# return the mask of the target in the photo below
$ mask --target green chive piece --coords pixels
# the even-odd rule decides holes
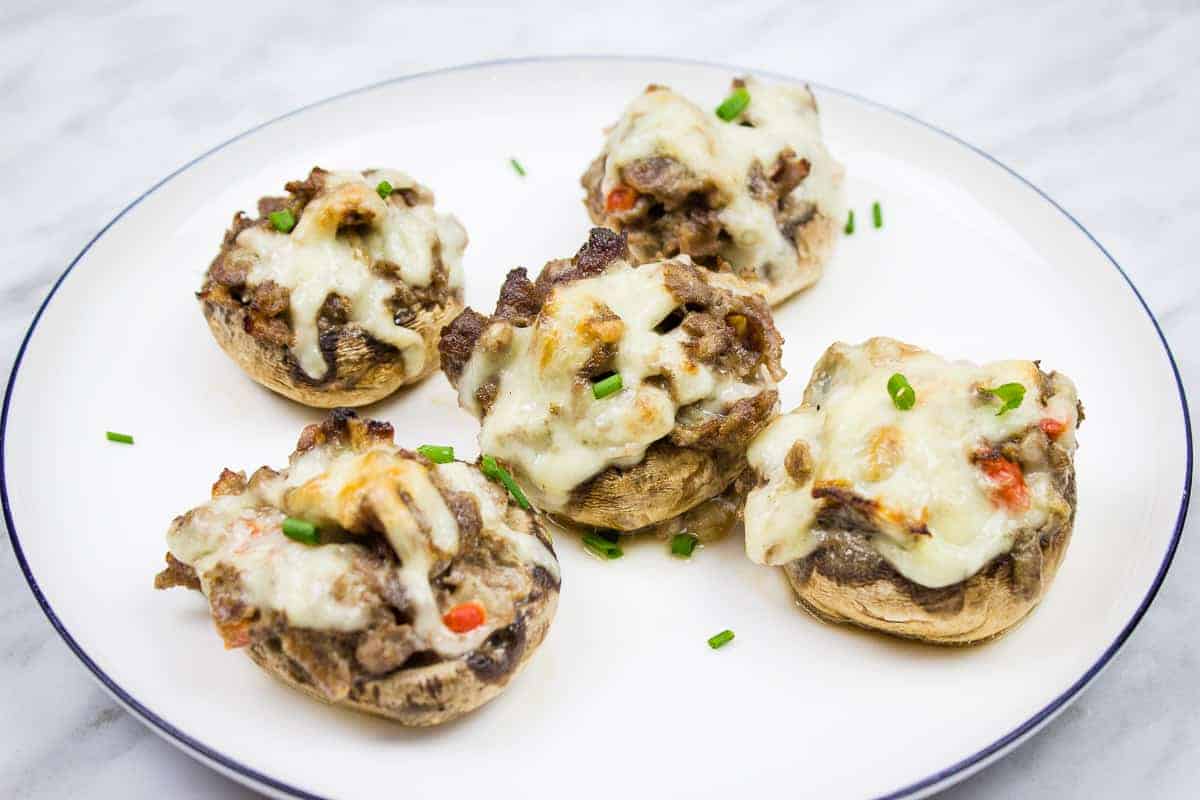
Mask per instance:
[[[454,460],[454,448],[451,446],[427,445],[420,445],[416,451],[432,462],[439,464],[449,463]]]
[[[269,213],[268,217],[272,225],[276,230],[284,233],[288,233],[295,227],[296,221],[292,212],[289,208]]]
[[[1001,385],[993,389],[982,389],[983,392],[993,395],[1002,401],[1002,404],[995,416],[1000,416],[1011,410],[1018,408],[1022,403],[1027,389],[1022,384],[1013,382]]]
[[[693,535],[685,533],[680,533],[672,537],[670,547],[672,555],[684,558],[690,558],[694,551],[698,542],[698,538]]]
[[[319,538],[316,527],[313,524],[303,520],[287,517],[282,524],[282,530],[285,535],[292,539],[308,545],[315,545],[319,543]]]
[[[614,560],[623,556],[623,551],[620,546],[594,533],[583,534],[581,538],[584,547],[601,558],[608,560]]]
[[[887,390],[896,408],[903,411],[911,409],[915,404],[916,397],[915,391],[903,374],[895,373],[889,379],[887,383]]]
[[[108,431],[107,430],[106,435],[107,440],[113,442],[131,445],[134,444],[134,439],[132,435]]]
[[[619,542],[620,534],[614,530],[596,530],[595,534],[609,543],[615,544]]]
[[[708,639],[708,645],[714,650],[719,649],[727,644],[735,638],[733,631],[726,629]]]
[[[594,399],[601,399],[622,390],[623,384],[622,378],[619,373],[615,373],[592,383]]]
[[[734,120],[748,107],[751,98],[749,92],[743,86],[734,89],[728,97],[716,108],[715,112],[718,117],[727,122]]]
[[[527,173],[522,164],[515,158],[510,158],[510,164],[516,173],[521,177],[525,177]]]
[[[386,180],[382,180],[377,184],[376,191],[382,199],[387,199],[394,190],[393,184]]]
[[[855,228],[855,218],[854,211],[850,210],[848,213],[848,217],[844,227],[844,233],[847,235],[853,235]]]
[[[873,205],[872,209],[873,217],[873,224],[876,229],[882,228],[883,224],[881,207],[879,202],[877,200]]]
[[[491,456],[483,456],[481,460],[481,470],[485,476],[498,481],[505,486],[521,508],[528,510],[531,506],[526,497],[509,472],[499,465],[495,458]]]

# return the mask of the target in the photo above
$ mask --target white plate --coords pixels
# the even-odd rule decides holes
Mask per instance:
[[[995,161],[919,121],[830,89],[817,89],[827,140],[848,169],[848,197],[860,220],[815,288],[779,309],[778,323],[786,338],[783,407],[796,405],[812,364],[829,342],[887,334],[963,359],[1035,358],[1074,377],[1087,409],[1078,458],[1079,519],[1064,567],[1042,606],[1027,622],[995,644],[964,650],[932,649],[822,624],[797,611],[778,571],[750,564],[733,536],[682,564],[656,544],[632,546],[619,562],[593,561],[572,538],[558,542],[565,577],[558,617],[542,650],[500,699],[453,725],[418,732],[311,702],[272,681],[240,654],[222,650],[199,595],[152,590],[171,517],[202,501],[220,469],[283,463],[303,425],[321,416],[259,388],[217,349],[192,296],[232,214],[312,167],[401,167],[435,189],[440,207],[457,213],[472,237],[465,261],[468,303],[490,309],[504,272],[574,253],[589,229],[577,180],[626,102],[653,80],[715,106],[737,68],[678,62],[586,58],[487,63],[389,82],[306,108],[245,134],[189,164],[127,208],[76,260],[42,307],[18,358],[3,411],[4,512],[31,587],[60,634],[113,695],[162,735],[240,780],[281,794],[511,796],[565,792],[566,797],[788,795],[843,797],[919,795],[959,779],[1003,752],[1062,709],[1114,654],[1148,606],[1171,560],[1186,509],[1191,453],[1185,398],[1164,339],[1132,286],[1096,242],[1048,198]],[[401,443],[441,442],[473,454],[475,427],[440,374],[370,409],[395,425]],[[704,640],[725,627],[737,631],[735,643],[714,653]],[[881,200],[886,226],[877,231],[867,221],[872,201]],[[136,434],[133,448],[105,442],[109,429]],[[508,164],[520,157],[529,175],[520,179]]]

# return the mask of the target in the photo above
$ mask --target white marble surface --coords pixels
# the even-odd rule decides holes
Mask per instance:
[[[252,125],[328,95],[404,73],[469,61],[539,54],[610,53],[695,57],[778,70],[848,90],[910,112],[975,143],[1035,182],[1080,219],[1123,265],[1159,317],[1193,397],[1200,398],[1200,224],[1200,7],[1187,1],[1150,3],[918,3],[875,8],[843,2],[710,4],[696,17],[671,3],[546,4],[539,11],[345,1],[302,14],[297,3],[193,3],[183,12],[156,2],[47,3],[4,0],[0,5],[0,173],[6,177],[0,238],[0,360],[9,365],[26,327],[53,280],[102,225],[153,183],[200,152]],[[946,797],[1121,798],[1139,794],[1170,799],[1200,796],[1200,558],[1188,532],[1159,599],[1121,654],[1076,704],[1013,755],[951,790]],[[0,554],[0,797],[237,797],[251,794],[161,741],[107,698],[46,622],[5,544]]]

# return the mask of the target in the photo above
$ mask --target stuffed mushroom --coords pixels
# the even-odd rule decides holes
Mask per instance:
[[[391,425],[357,418],[353,411],[340,409],[304,431],[286,469],[260,468],[250,479],[226,469],[212,488],[212,500],[175,519],[168,532],[167,568],[155,579],[156,588],[182,586],[203,591],[226,648],[244,648],[258,665],[279,680],[319,700],[394,719],[409,726],[434,726],[470,711],[498,695],[539,646],[555,613],[559,587],[558,563],[539,521],[475,466],[436,455],[438,463],[393,445]]]
[[[459,393],[460,404],[481,421],[480,451],[506,465],[537,507],[576,525],[633,532],[667,521],[721,494],[745,468],[745,447],[777,411],[781,342],[765,301],[732,276],[696,268],[686,256],[643,264],[632,258],[623,235],[597,227],[574,259],[548,262],[535,282],[520,268],[509,273],[490,318],[468,308],[442,333],[441,366]]]
[[[609,132],[603,150],[584,174],[585,204],[593,222],[627,233],[631,250],[639,260],[688,254],[697,265],[739,274],[775,304],[816,282],[833,248],[844,211],[842,166],[830,155],[822,139],[816,100],[807,86],[772,85],[749,78],[733,81],[733,94],[716,112],[705,110],[670,89],[653,85],[634,100]]]
[[[314,167],[307,179],[286,184],[287,196],[260,199],[257,220],[238,212],[197,296],[216,341],[252,379],[293,400],[315,407],[357,406],[373,402],[437,370],[437,339],[440,328],[462,309],[462,256],[468,239],[455,217],[434,211],[434,194],[399,171],[331,172]]]
[[[751,489],[744,505],[747,555],[754,561],[783,568],[801,604],[818,617],[939,644],[968,644],[1003,634],[1036,606],[1053,580],[1070,539],[1076,506],[1074,455],[1082,409],[1071,381],[1059,372],[1044,372],[1036,361],[1005,361],[982,365],[946,361],[926,351],[889,339],[876,337],[859,346],[833,344],[817,364],[800,408],[775,420],[749,448]]]

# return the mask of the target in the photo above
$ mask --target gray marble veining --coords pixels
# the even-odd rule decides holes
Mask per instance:
[[[149,186],[193,156],[259,122],[332,94],[404,73],[469,61],[538,54],[609,53],[691,57],[767,68],[836,86],[909,112],[978,145],[1040,186],[1090,229],[1138,284],[1171,341],[1193,399],[1200,397],[1200,255],[1200,8],[1194,2],[918,3],[875,6],[842,2],[708,4],[697,14],[685,3],[544,4],[520,9],[448,3],[341,2],[303,11],[299,4],[206,2],[173,9],[156,2],[41,3],[7,0],[0,7],[0,173],[5,176],[0,234],[0,354],[9,365],[31,317],[55,278],[104,223]],[[1196,797],[1200,792],[1200,558],[1186,533],[1173,569],[1155,605],[1120,655],[1080,699],[1031,742],[944,795],[955,798],[1051,798]],[[161,741],[108,699],[47,623],[26,587],[7,543],[0,550],[0,765],[0,795],[7,797],[239,797],[250,793]]]

